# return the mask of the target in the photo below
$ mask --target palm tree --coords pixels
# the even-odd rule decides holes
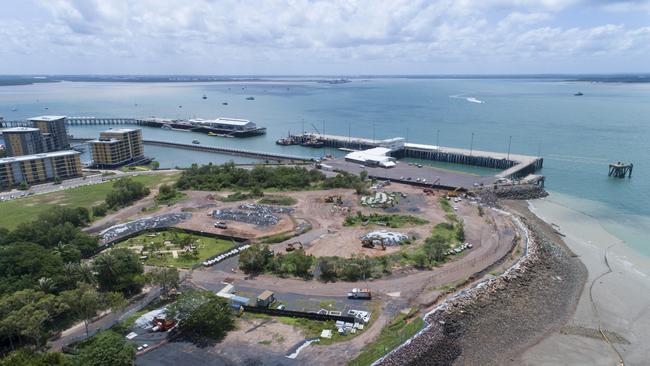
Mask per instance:
[[[86,263],[84,263],[77,266],[77,275],[78,281],[90,284],[94,284],[96,279],[93,271],[91,266]]]
[[[101,255],[97,256],[94,261],[94,266],[98,273],[106,273],[112,275],[116,275],[117,266],[117,262],[115,257],[109,252]]]
[[[41,277],[38,281],[36,288],[36,289],[45,293],[51,293],[54,287],[54,283],[52,279],[47,277]]]

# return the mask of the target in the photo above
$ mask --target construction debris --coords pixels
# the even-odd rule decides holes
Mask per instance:
[[[215,219],[237,221],[252,224],[259,226],[267,226],[276,225],[281,219],[275,214],[290,214],[294,212],[293,208],[281,207],[257,204],[241,204],[238,209],[230,209],[230,208],[213,211],[212,215]]]
[[[391,232],[384,230],[379,231],[375,231],[367,233],[360,237],[363,246],[368,244],[368,243],[372,245],[397,246],[403,242],[408,240],[410,238],[408,236],[397,232]]]
[[[375,192],[374,195],[368,196],[362,196],[360,202],[362,206],[367,206],[375,208],[385,208],[394,206],[398,202],[397,193],[392,192],[394,193]]]

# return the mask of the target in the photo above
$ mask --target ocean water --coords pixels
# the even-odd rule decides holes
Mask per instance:
[[[334,85],[302,82],[152,83],[108,83],[70,82],[0,87],[0,115],[7,120],[20,119],[45,114],[61,114],[70,116],[200,118],[231,117],[250,119],[267,128],[267,135],[248,139],[228,139],[200,134],[144,128],[144,138],[188,143],[197,138],[203,145],[232,147],[257,151],[271,151],[303,156],[318,157],[328,153],[341,155],[337,150],[319,150],[294,146],[284,147],[273,144],[277,138],[303,130],[379,139],[401,136],[412,142],[507,152],[509,139],[512,135],[511,153],[543,155],[548,190],[576,199],[570,201],[574,208],[599,219],[609,231],[643,254],[650,256],[650,244],[645,237],[650,230],[650,116],[650,84],[571,82],[543,79],[355,79],[352,83]],[[158,148],[149,148],[145,153],[157,157],[163,166],[184,166],[194,161],[219,163],[233,158]],[[609,162],[634,162],[634,170],[632,179],[615,179],[607,176]],[[71,127],[70,133],[82,137],[94,137],[107,126]],[[488,174],[484,170],[470,171],[464,166],[463,171],[474,174]],[[578,91],[584,92],[583,97],[572,96]],[[249,96],[256,97],[253,101],[245,100]]]

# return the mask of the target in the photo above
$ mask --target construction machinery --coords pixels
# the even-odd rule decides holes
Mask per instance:
[[[343,202],[342,197],[339,195],[336,195],[332,196],[326,196],[324,200],[327,203],[335,203],[339,205],[341,205]]]
[[[298,242],[289,243],[285,249],[288,252],[295,251],[293,250],[299,249],[303,249],[303,245],[300,241],[296,241]]]
[[[362,240],[362,247],[366,248],[370,248],[373,249],[377,247],[381,247],[382,250],[386,250],[386,246],[385,245],[381,240],[375,239],[366,239]]]

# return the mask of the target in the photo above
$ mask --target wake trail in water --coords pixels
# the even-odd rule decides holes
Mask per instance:
[[[463,99],[469,102],[479,104],[485,104],[486,102],[482,100],[480,100],[474,97],[469,97],[462,95],[452,95],[448,98]]]

